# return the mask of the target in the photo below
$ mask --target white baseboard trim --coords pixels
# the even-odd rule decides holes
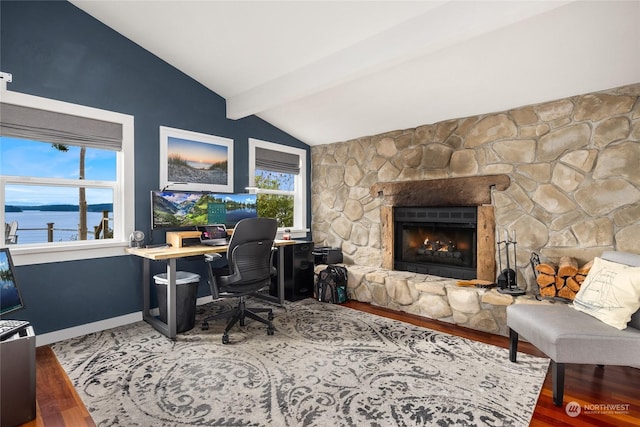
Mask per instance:
[[[46,345],[60,341],[80,336],[134,323],[142,320],[142,311],[129,314],[77,326],[40,335],[36,335],[36,346]]]
[[[207,296],[198,298],[196,304],[197,305],[203,305],[214,301],[211,295],[209,295]]]
[[[134,323],[142,320],[142,311],[133,313],[73,327],[39,335],[36,335],[36,346],[42,346],[92,333],[97,332]],[[196,305],[202,305],[214,301],[210,295],[208,296],[197,298]],[[149,313],[155,316],[159,315],[159,308],[154,308]]]

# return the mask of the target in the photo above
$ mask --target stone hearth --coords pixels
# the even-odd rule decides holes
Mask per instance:
[[[506,307],[512,303],[548,304],[548,301],[538,301],[531,296],[515,297],[499,293],[496,289],[487,289],[457,286],[457,280],[422,274],[362,266],[346,265],[348,272],[348,294],[350,299],[409,313],[490,333],[508,336],[508,329],[506,323]],[[317,264],[314,270],[318,273],[327,266]]]

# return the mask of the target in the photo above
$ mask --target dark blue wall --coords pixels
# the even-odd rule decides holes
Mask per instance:
[[[307,164],[311,165],[309,146],[254,116],[235,121],[227,119],[224,99],[66,1],[0,1],[0,70],[13,74],[13,82],[7,85],[10,90],[128,114],[135,117],[135,192],[136,228],[149,233],[150,221],[149,192],[159,187],[159,126],[166,126],[230,138],[234,140],[234,190],[241,193],[248,184],[248,138],[257,138],[307,150]],[[130,256],[17,267],[17,274],[26,308],[12,316],[31,321],[39,334],[97,321],[141,310],[141,261]],[[178,267],[205,275],[202,262],[180,261]],[[164,264],[154,263],[153,273],[163,271]],[[206,285],[200,284],[199,296],[209,294]],[[164,241],[164,236],[153,234],[154,241]]]

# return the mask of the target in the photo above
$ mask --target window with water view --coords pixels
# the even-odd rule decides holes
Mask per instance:
[[[28,140],[10,137],[0,137],[0,168],[2,175],[4,198],[5,244],[21,244],[59,242],[81,240],[108,239],[113,237],[113,215],[114,193],[116,189],[116,151]]]

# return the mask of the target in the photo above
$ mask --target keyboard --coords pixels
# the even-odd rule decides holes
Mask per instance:
[[[0,341],[1,341],[19,332],[29,326],[31,324],[27,321],[21,320],[14,320],[7,319],[3,320],[0,320]]]

